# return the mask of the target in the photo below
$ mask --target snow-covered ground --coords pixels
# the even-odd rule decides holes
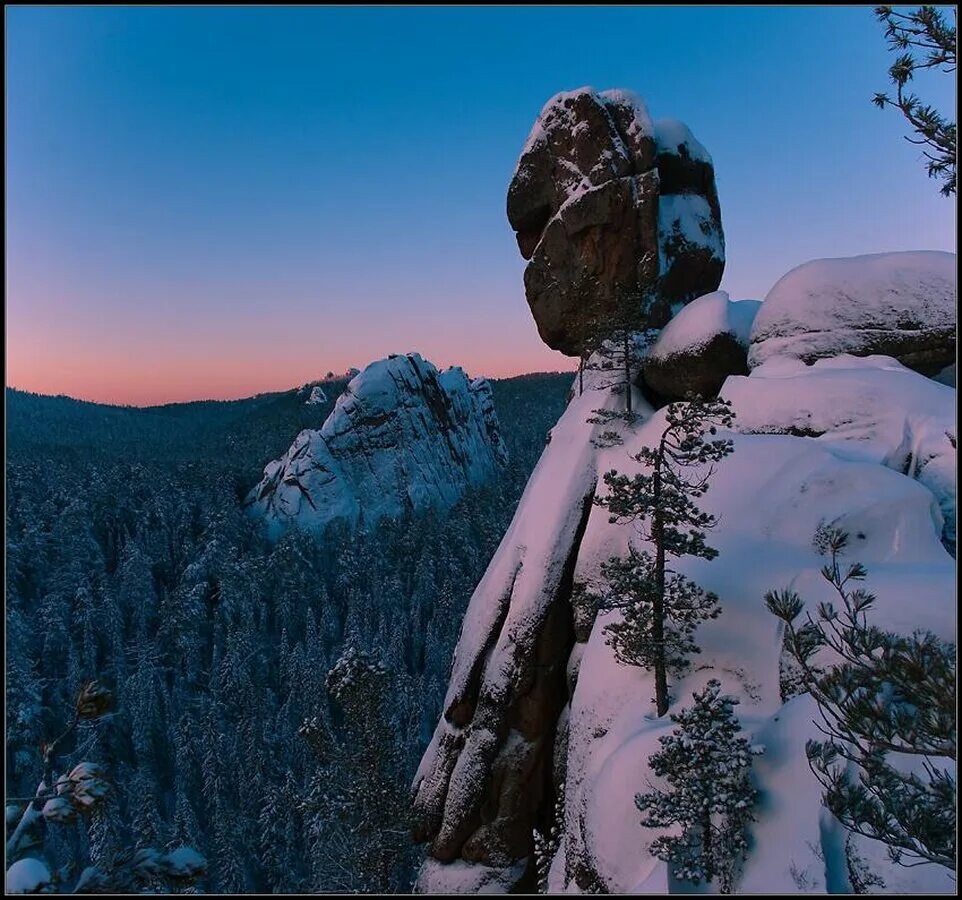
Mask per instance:
[[[869,588],[879,595],[872,621],[903,634],[923,627],[955,640],[955,566],[940,540],[944,521],[939,502],[955,510],[954,478],[932,488],[888,464],[899,456],[905,423],[925,416],[954,427],[954,392],[898,365],[894,360],[849,358],[779,373],[777,382],[763,366],[748,377],[731,377],[722,391],[737,411],[733,455],[720,462],[702,506],[720,519],[708,541],[721,552],[716,560],[685,559],[678,569],[721,598],[722,616],[701,626],[695,638],[702,649],[689,674],[671,685],[673,711],[691,704],[691,695],[713,677],[742,702],[735,708],[745,730],[768,749],[754,764],[761,800],[753,833],[755,845],[737,889],[747,892],[794,892],[847,890],[843,832],[820,805],[820,787],[807,767],[805,739],[817,736],[811,700],[802,696],[782,705],[778,691],[782,624],[764,608],[763,596],[769,589],[793,587],[811,607],[832,595],[819,570],[824,563],[811,544],[816,528],[830,522],[852,535],[851,558],[867,565]],[[655,833],[641,827],[633,799],[652,779],[646,761],[672,723],[653,717],[653,678],[647,670],[619,665],[604,640],[603,625],[620,615],[615,611],[598,618],[581,660],[569,721],[566,834],[570,851],[588,857],[611,891],[650,891],[667,886],[667,868],[644,850]],[[631,525],[611,525],[602,509],[592,516],[578,557],[577,580],[596,581],[601,562],[639,540]],[[859,852],[894,890],[954,891],[945,869],[932,865],[906,870],[890,865],[881,847],[859,840]],[[605,450],[595,469],[638,470],[628,454],[654,441],[664,426],[663,410],[626,434],[625,447]],[[796,420],[801,406],[825,433],[818,436],[755,433]]]

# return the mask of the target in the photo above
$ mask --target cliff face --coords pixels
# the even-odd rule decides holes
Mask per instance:
[[[808,696],[783,697],[783,624],[765,609],[765,592],[790,587],[805,600],[808,611],[832,598],[813,539],[819,526],[834,525],[851,535],[850,559],[868,568],[867,587],[878,596],[869,623],[902,634],[929,629],[944,640],[955,641],[956,390],[907,367],[893,356],[867,355],[856,310],[843,313],[854,327],[832,331],[833,346],[812,361],[797,359],[795,343],[724,372],[713,362],[712,376],[735,411],[732,454],[718,463],[701,507],[719,520],[709,537],[717,559],[680,559],[677,570],[720,598],[722,615],[701,625],[695,637],[701,649],[687,673],[670,682],[671,712],[679,712],[712,677],[740,701],[738,716],[748,738],[766,748],[753,770],[760,796],[751,852],[735,886],[738,892],[853,891],[848,867],[853,853],[884,879],[888,891],[954,891],[954,885],[940,866],[905,868],[892,864],[882,844],[848,834],[827,812],[805,754],[806,739],[818,737],[816,709]],[[680,887],[647,848],[657,834],[642,827],[633,797],[655,780],[647,761],[674,723],[654,714],[652,672],[617,662],[604,631],[621,613],[586,609],[580,585],[595,593],[604,586],[601,563],[634,549],[652,551],[633,524],[611,524],[607,510],[592,502],[606,490],[602,475],[612,469],[629,476],[642,470],[632,455],[659,442],[667,415],[633,386],[636,420],[598,423],[597,409],[624,409],[625,398],[590,364],[537,465],[508,531],[471,599],[454,659],[444,710],[413,784],[414,836],[429,847],[417,888],[422,891],[505,891],[534,888],[534,832],[557,826],[561,841],[552,853],[549,888],[559,892],[670,892]],[[739,345],[772,349],[767,300],[734,329],[726,296],[693,303],[663,335],[662,357],[691,359],[719,333],[733,332]],[[864,281],[856,258],[843,267],[845,286],[826,286],[825,267],[814,263],[821,292],[863,286],[861,302],[890,311],[889,322],[871,326],[900,338],[905,317],[920,316],[918,332],[941,324],[942,314],[926,316],[927,305],[944,306],[943,290],[886,291],[875,303],[870,289],[879,263],[868,257]],[[677,394],[682,382],[665,386],[664,394]]]
[[[851,535],[850,560],[864,564],[876,599],[869,624],[905,635],[921,628],[954,641],[956,442],[954,374],[955,259],[950,253],[899,253],[806,263],[781,279],[761,304],[715,293],[724,266],[724,245],[712,159],[681,122],[651,122],[643,102],[626,92],[583,89],[551,98],[533,127],[509,188],[507,213],[524,259],[526,297],[544,342],[575,356],[597,345],[621,298],[645,295],[646,354],[632,378],[634,420],[605,415],[626,406],[597,359],[587,361],[582,394],[576,385],[504,537],[467,609],[442,715],[413,782],[414,838],[429,845],[417,888],[427,893],[532,890],[537,880],[534,832],[555,833],[547,881],[550,892],[681,892],[687,890],[648,849],[657,834],[643,827],[633,798],[657,782],[648,761],[675,723],[655,714],[653,672],[616,661],[605,628],[620,621],[619,609],[592,610],[584,597],[605,592],[604,562],[653,549],[633,523],[615,524],[596,500],[604,495],[604,473],[640,474],[639,450],[660,445],[667,413],[651,404],[697,392],[731,400],[733,453],[716,464],[709,491],[697,504],[718,521],[709,538],[718,558],[681,557],[671,568],[720,598],[721,615],[702,623],[695,636],[701,651],[670,684],[670,713],[678,713],[712,678],[739,701],[738,716],[748,739],[766,748],[752,770],[759,793],[751,852],[734,885],[739,892],[853,892],[851,871],[864,864],[894,892],[953,891],[954,883],[942,867],[901,868],[891,862],[883,845],[845,832],[822,805],[822,788],[807,765],[805,741],[819,736],[812,699],[784,690],[783,625],[765,607],[766,592],[792,587],[812,610],[832,597],[813,538],[820,527],[831,525]]]
[[[320,530],[338,520],[354,527],[413,511],[450,508],[469,488],[491,479],[507,460],[489,384],[481,379],[470,381],[459,367],[440,372],[416,353],[376,361],[352,379],[320,430],[301,431],[286,454],[266,466],[263,478],[246,499],[251,513],[263,517],[274,535],[290,525]]]

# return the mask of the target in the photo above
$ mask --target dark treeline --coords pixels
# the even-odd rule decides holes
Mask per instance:
[[[96,676],[111,684],[117,700],[113,715],[82,725],[68,759],[101,762],[114,778],[113,801],[83,829],[49,829],[46,853],[82,864],[119,846],[193,846],[209,859],[202,886],[207,891],[408,890],[420,856],[409,840],[406,818],[408,784],[439,713],[465,606],[514,511],[549,430],[562,412],[571,375],[538,375],[492,383],[511,462],[498,482],[468,495],[450,514],[383,523],[361,535],[332,531],[322,538],[291,532],[273,546],[239,505],[267,462],[283,453],[301,427],[319,427],[343,381],[320,407],[304,406],[305,395],[289,392],[227,403],[215,401],[136,410],[7,391],[7,796],[29,796],[40,773],[38,746],[59,729],[80,682]]]

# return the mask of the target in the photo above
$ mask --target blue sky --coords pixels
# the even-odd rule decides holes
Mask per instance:
[[[473,374],[503,374],[571,365],[541,345],[524,300],[521,259],[504,215],[505,194],[520,148],[541,106],[554,93],[584,85],[630,88],[646,98],[652,115],[684,119],[714,157],[728,253],[724,287],[735,297],[761,297],[786,270],[811,258],[902,249],[955,249],[955,201],[939,197],[894,111],[877,111],[869,99],[886,85],[890,57],[870,8],[145,8],[7,7],[7,382],[25,388],[130,403],[246,394],[285,387],[391,353],[418,350],[440,365],[461,363]],[[947,75],[920,83],[927,96],[954,110],[955,88]]]

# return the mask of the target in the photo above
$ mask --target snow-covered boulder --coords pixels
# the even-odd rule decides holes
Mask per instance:
[[[633,524],[612,524],[607,510],[591,503],[610,468],[630,476],[641,469],[631,455],[661,439],[666,414],[633,397],[642,420],[620,428],[623,444],[598,439],[613,423],[598,422],[594,409],[622,407],[624,396],[589,390],[571,400],[530,480],[514,518],[469,604],[454,661],[443,714],[414,780],[415,836],[431,843],[419,888],[436,892],[476,883],[530,889],[534,875],[532,828],[547,819],[556,794],[563,790],[563,823],[548,882],[552,892],[669,892],[681,887],[647,848],[657,833],[642,827],[633,797],[654,779],[647,761],[673,723],[653,715],[654,677],[646,669],[619,664],[606,640],[605,625],[619,620],[617,609],[585,618],[576,586],[600,587],[602,562],[633,547],[648,550]],[[720,598],[722,615],[701,625],[695,637],[702,650],[686,675],[670,681],[671,712],[690,705],[692,693],[714,678],[741,703],[735,708],[747,737],[767,748],[753,768],[760,798],[752,831],[754,844],[735,891],[777,893],[852,891],[845,860],[846,833],[823,809],[820,788],[806,761],[805,740],[818,734],[810,698],[782,699],[779,680],[783,626],[763,605],[767,590],[793,587],[810,608],[832,598],[812,536],[827,523],[851,534],[851,558],[867,566],[867,587],[878,595],[871,622],[901,633],[928,628],[946,640],[956,639],[955,566],[941,539],[949,508],[954,508],[954,430],[943,445],[937,433],[954,420],[954,392],[888,359],[844,357],[811,365],[782,360],[727,380],[720,393],[734,404],[733,453],[717,463],[710,490],[698,503],[719,520],[707,539],[720,553],[713,561],[685,557],[677,569]],[[866,841],[857,849],[894,890],[954,892],[954,882],[939,865],[900,870],[877,844]],[[939,477],[922,477],[935,464]]]
[[[672,305],[683,303],[718,287],[724,265],[724,244],[712,159],[683,124],[670,120],[653,124],[643,100],[624,90],[597,91],[586,87],[554,96],[544,106],[527,139],[508,190],[507,215],[523,257],[529,261],[525,271],[526,296],[542,339],[551,347],[573,356],[580,352],[592,323],[601,322],[613,309],[617,292],[638,288],[661,276],[650,319],[657,328],[670,318]]]
[[[956,255],[937,251],[911,251],[817,260],[800,265],[781,278],[770,290],[754,322],[748,359],[751,369],[781,355],[806,361],[847,353],[861,356],[876,354],[894,357],[906,366],[931,376],[954,362],[956,339]]]
[[[724,236],[711,156],[683,122],[672,119],[659,119],[654,126],[657,152],[656,163],[659,176],[659,200],[658,215],[660,292],[673,303],[688,302],[718,286],[724,270],[725,256]]]
[[[265,519],[273,536],[290,525],[320,530],[333,521],[343,521],[352,527],[431,508],[446,509],[458,501],[469,487],[479,485],[493,477],[507,460],[489,384],[481,378],[471,381],[457,366],[442,372],[416,354],[392,356],[373,363],[351,381],[320,429],[302,431],[284,456],[266,465],[262,481],[250,492],[245,504],[252,513]]]
[[[32,857],[26,857],[12,863],[6,871],[5,878],[5,890],[11,894],[31,894],[45,892],[52,884],[52,875],[46,863],[39,859]]]
[[[644,360],[642,368],[644,381],[659,396],[668,400],[682,399],[690,392],[715,397],[728,375],[747,375],[747,351],[751,326],[761,302],[753,300],[731,301],[725,291],[717,291],[698,298],[680,310],[665,327]]]

